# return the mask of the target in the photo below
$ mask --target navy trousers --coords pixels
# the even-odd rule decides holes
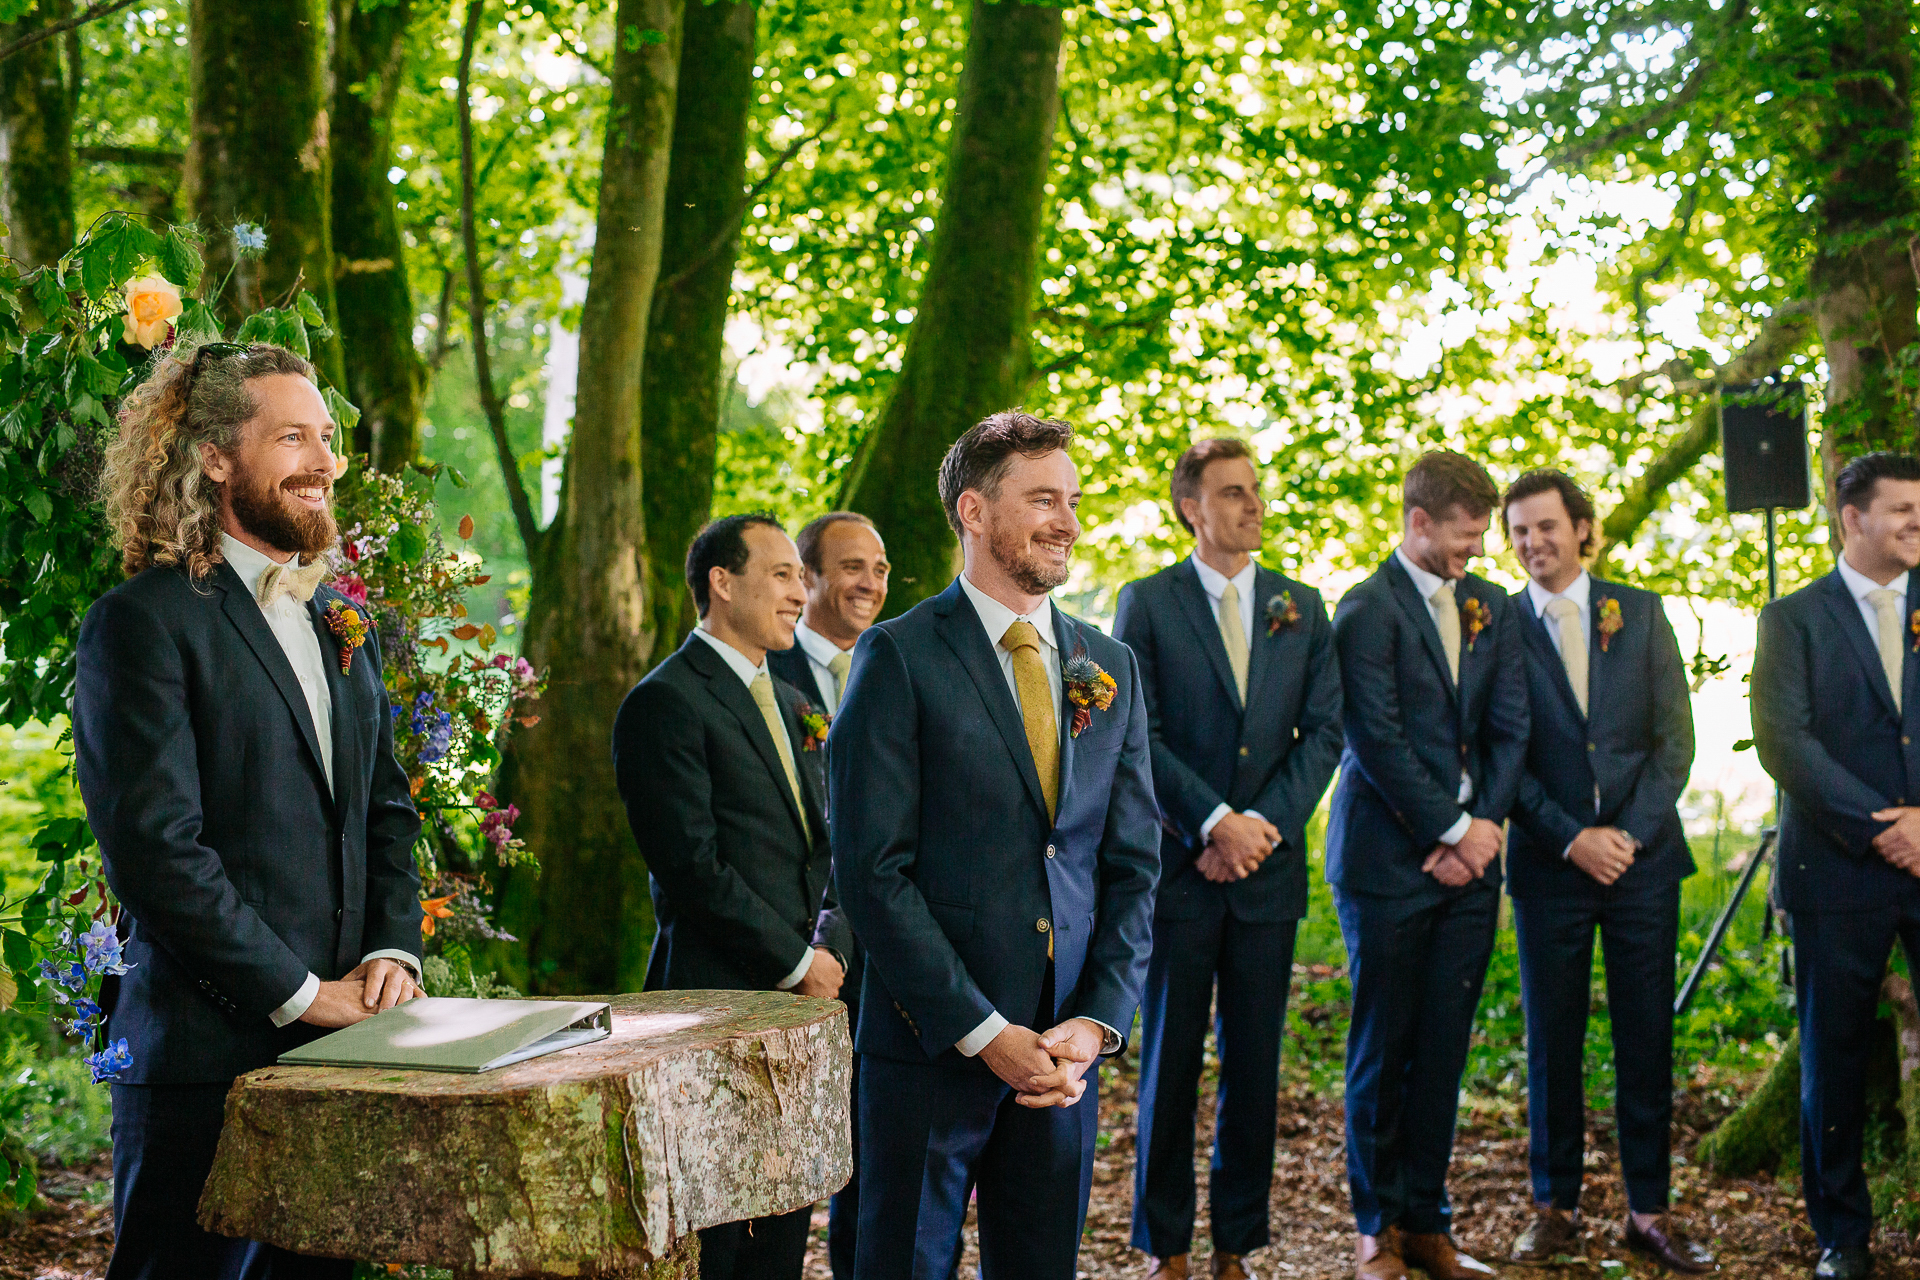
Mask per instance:
[[[1411,1233],[1447,1233],[1450,1229],[1450,1209],[1445,1186],[1471,1029],[1493,944],[1499,905],[1499,891],[1483,882],[1439,901],[1384,898],[1335,890],[1336,907],[1348,952],[1353,1001],[1346,1067],[1347,1168],[1357,1231],[1372,1236],[1394,1224]]]
[[[860,1119],[860,1055],[855,1053],[853,1063],[849,1109],[851,1134],[850,1138],[854,1170],[849,1182],[829,1201],[828,1254],[833,1280],[853,1280],[856,1258],[859,1203]],[[847,1004],[850,1036],[857,1030],[857,992]]]
[[[228,1084],[112,1086],[115,1247],[107,1269],[107,1280],[349,1280],[354,1262],[297,1255],[268,1245],[211,1234],[197,1226],[197,1205],[212,1166],[223,1120]]]
[[[1866,1064],[1878,1007],[1880,986],[1896,937],[1906,947],[1910,969],[1920,957],[1920,895],[1908,893],[1898,902],[1873,911],[1837,913],[1796,912],[1791,915],[1800,1037],[1802,1185],[1809,1220],[1822,1248],[1867,1247],[1873,1224],[1871,1197],[1863,1168]]]
[[[1196,1215],[1195,1121],[1205,1038],[1210,1022],[1216,1027],[1220,1075],[1209,1188],[1212,1244],[1216,1252],[1244,1254],[1269,1244],[1269,1205],[1274,1155],[1279,1069],[1297,921],[1244,923],[1223,908],[1214,919],[1156,921],[1153,948],[1143,999],[1135,1194],[1131,1244],[1157,1258],[1190,1253]]]
[[[1662,1213],[1668,1207],[1672,1105],[1673,1000],[1680,896],[1679,883],[1629,893],[1513,900],[1527,1032],[1531,1183],[1535,1201],[1570,1211],[1579,1208],[1585,1153],[1584,1048],[1589,1018],[1594,936],[1601,936],[1616,1075],[1615,1113],[1622,1174],[1631,1212]]]
[[[785,1214],[727,1223],[700,1230],[700,1280],[801,1280],[813,1206],[809,1205]]]

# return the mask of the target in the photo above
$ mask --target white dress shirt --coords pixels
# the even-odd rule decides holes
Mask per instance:
[[[837,714],[839,695],[830,665],[833,658],[847,651],[813,630],[802,621],[796,625],[795,640],[808,662],[825,704],[825,711],[830,716]]]
[[[1871,592],[1884,588],[1896,591],[1902,602],[1901,609],[1904,613],[1904,602],[1907,595],[1909,573],[1904,571],[1885,584],[1877,583],[1850,565],[1843,555],[1837,558],[1837,567],[1850,593],[1855,600],[1877,654],[1879,639],[1879,616],[1868,597]]]
[[[1225,588],[1230,582],[1236,590],[1241,623],[1246,635],[1250,666],[1254,638],[1254,590],[1256,566],[1252,559],[1230,579],[1202,561],[1196,553],[1191,560],[1210,605],[1217,627]],[[1208,840],[1215,825],[1234,810],[1222,801],[1200,825],[1199,833],[1202,844]],[[1265,821],[1264,817],[1255,810],[1246,810],[1246,815]]]
[[[260,607],[264,617],[293,669],[314,725],[324,773],[330,792],[333,788],[333,743],[331,731],[331,696],[322,648],[308,606],[281,592],[270,605]],[[223,532],[221,536],[222,554],[256,602],[259,578],[271,566],[288,562],[274,559]],[[297,1020],[309,1009],[321,986],[320,979],[310,972],[302,984],[291,997],[268,1016],[276,1027],[283,1027]],[[380,949],[363,955],[362,963],[383,957],[409,964],[417,978],[421,970],[420,960],[411,953],[392,949]]]
[[[1446,581],[1413,562],[1402,547],[1396,548],[1394,555],[1404,570],[1408,573],[1437,627],[1439,623],[1438,608],[1431,599]],[[1457,844],[1471,826],[1471,814],[1463,813],[1449,829],[1440,836],[1440,844]],[[1464,808],[1473,798],[1473,784],[1469,773],[1462,767],[1456,801]]]
[[[1546,610],[1554,599],[1567,599],[1576,606],[1577,625],[1582,634],[1591,636],[1591,577],[1583,567],[1575,580],[1561,593],[1551,593],[1530,578],[1526,589],[1529,601],[1537,617],[1546,622],[1545,629],[1556,652],[1564,659],[1564,641],[1558,621],[1546,619]],[[1594,817],[1599,814],[1600,794],[1596,780],[1594,795]],[[1568,858],[1572,847],[1571,842],[1563,852],[1563,859]]]
[[[1017,708],[1019,704],[1019,691],[1014,672],[1012,653],[999,643],[1014,621],[1025,620],[1033,625],[1041,641],[1041,653],[1056,714],[1056,725],[1062,703],[1062,675],[1050,597],[1043,597],[1040,604],[1030,614],[1020,615],[978,589],[963,573],[959,578],[963,592],[975,609],[1005,677]],[[975,1056],[1009,1025],[1009,1021],[996,1011],[955,1045],[964,1056]],[[1117,1030],[1083,1015],[1081,1019],[1099,1028],[1103,1035],[1102,1053],[1116,1052],[1122,1040]]]
[[[750,690],[755,680],[763,674],[771,678],[764,657],[758,666],[751,664],[744,655],[730,644],[718,638],[701,626],[693,632],[718,652],[730,668]],[[815,948],[809,943],[794,969],[775,986],[779,990],[789,990],[798,985],[806,976],[812,964]],[[793,746],[783,715],[780,719],[780,730],[787,743],[789,754],[793,755]]]

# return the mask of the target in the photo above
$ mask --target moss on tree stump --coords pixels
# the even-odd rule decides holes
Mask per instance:
[[[614,997],[614,1034],[607,1040],[482,1075],[379,1069],[273,1067],[239,1078],[229,1095],[215,1166],[200,1204],[200,1222],[209,1230],[323,1256],[440,1265],[470,1276],[691,1276],[697,1228],[810,1205],[844,1185],[851,1173],[848,1106],[851,1049],[842,1005],[772,992],[678,992]]]

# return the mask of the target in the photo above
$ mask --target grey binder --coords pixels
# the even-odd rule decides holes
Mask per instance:
[[[400,1005],[280,1055],[279,1064],[399,1068],[472,1073],[488,1071],[610,1036],[610,1009],[607,1003],[423,997]]]

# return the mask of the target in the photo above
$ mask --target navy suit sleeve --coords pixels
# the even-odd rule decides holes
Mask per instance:
[[[215,986],[243,1015],[265,1019],[299,990],[309,968],[241,897],[215,851],[199,841],[203,825],[197,743],[188,705],[185,662],[173,636],[130,595],[109,593],[90,608],[82,625],[74,719],[77,775],[111,889],[147,934],[191,972]]]
[[[1503,600],[1498,625],[1498,655],[1489,702],[1481,726],[1481,736],[1487,747],[1486,768],[1471,802],[1473,816],[1499,824],[1505,821],[1514,807],[1524,772],[1530,725],[1529,698],[1517,608]]]
[[[1694,727],[1690,699],[1690,689],[1678,643],[1661,601],[1656,596],[1651,602],[1651,627],[1647,695],[1653,699],[1655,748],[1642,767],[1629,798],[1619,814],[1618,825],[1643,845],[1649,847],[1686,790],[1695,751]]]
[[[688,698],[665,680],[642,682],[629,695],[615,720],[613,752],[617,783],[634,835],[649,870],[665,888],[676,912],[723,945],[769,989],[793,971],[812,944],[720,857],[703,723]]]
[[[1369,779],[1421,847],[1431,847],[1459,820],[1462,810],[1452,795],[1438,785],[1411,748],[1405,730],[1396,665],[1396,646],[1420,641],[1400,628],[1397,607],[1385,595],[1369,592],[1335,613],[1334,631],[1344,693],[1346,741]]]
[[[1153,785],[1159,808],[1190,845],[1199,843],[1200,827],[1224,800],[1162,741],[1160,700],[1162,660],[1156,635],[1152,608],[1140,601],[1139,583],[1131,583],[1121,590],[1113,635],[1133,649],[1144,695],[1149,727]],[[1193,677],[1191,672],[1173,672],[1175,676]]]
[[[1111,784],[1106,823],[1099,852],[1099,892],[1096,927],[1074,999],[1063,1017],[1087,1016],[1119,1032],[1123,1049],[1139,1003],[1151,950],[1151,927],[1160,860],[1148,718],[1138,660],[1129,654],[1131,691],[1126,734]]]
[[[1344,740],[1342,721],[1344,702],[1340,667],[1332,627],[1323,604],[1316,595],[1303,613],[1310,618],[1311,637],[1305,695],[1297,725],[1299,739],[1284,763],[1250,806],[1283,831],[1305,828],[1326,790],[1336,769]],[[1159,758],[1154,759],[1156,788],[1159,782]]]
[[[839,902],[871,965],[914,1020],[922,1047],[932,1057],[950,1049],[996,1012],[933,917],[913,875],[919,851],[921,769],[918,737],[921,713],[903,655],[887,630],[874,626],[858,642],[852,676],[828,741],[833,839]],[[1028,1011],[1016,1011],[1010,1021],[1027,1022]]]
[[[1836,761],[1813,733],[1814,708],[1812,702],[1810,671],[1814,661],[1847,661],[1836,645],[1822,651],[1789,612],[1784,601],[1768,605],[1760,614],[1751,687],[1755,742],[1762,765],[1799,808],[1804,808],[1849,856],[1861,861],[1874,856],[1870,841],[1890,824],[1873,821],[1871,814],[1892,803]]]
[[[393,752],[392,720],[377,635],[370,635],[367,646],[378,692],[379,726],[366,818],[365,850],[367,866],[364,953],[392,948],[418,957],[422,948],[418,874],[412,852],[422,826],[410,795],[409,780]]]

